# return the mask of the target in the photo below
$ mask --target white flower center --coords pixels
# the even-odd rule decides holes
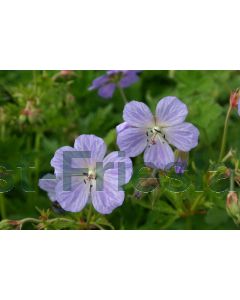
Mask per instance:
[[[90,183],[90,187],[91,189],[96,180],[96,170],[94,169],[90,169],[89,168],[88,173],[84,173],[83,176],[84,174],[84,182],[86,185],[88,181]]]
[[[88,174],[88,178],[91,179],[96,179],[96,173],[95,169],[89,169]]]
[[[156,144],[158,138],[162,143],[164,143],[166,142],[166,137],[164,133],[161,128],[162,127],[156,126],[153,127],[148,129],[146,132],[148,144],[149,146],[152,145]]]

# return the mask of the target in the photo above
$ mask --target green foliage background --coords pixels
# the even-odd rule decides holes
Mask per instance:
[[[187,191],[175,194],[168,191],[160,173],[160,187],[150,193],[142,194],[140,198],[136,197],[132,181],[125,187],[126,193],[125,204],[108,216],[102,216],[86,207],[83,212],[75,214],[67,213],[59,214],[52,209],[52,205],[46,193],[37,188],[38,178],[51,171],[50,162],[57,148],[66,145],[72,145],[76,137],[81,134],[94,134],[104,139],[108,146],[109,152],[118,149],[116,143],[115,126],[122,122],[123,102],[117,90],[111,100],[105,100],[99,97],[96,91],[87,91],[93,80],[105,71],[75,71],[71,76],[63,76],[57,71],[0,71],[0,124],[1,128],[0,159],[2,165],[1,178],[5,176],[6,166],[8,175],[13,179],[14,189],[0,195],[1,229],[15,228],[32,229],[84,229],[88,228],[121,229],[236,229],[237,227],[226,211],[225,207],[227,191],[220,193],[212,193],[207,186],[207,171],[218,159],[225,116],[229,102],[230,92],[240,86],[240,71],[141,71],[139,82],[124,90],[128,99],[143,101],[154,111],[157,103],[164,96],[175,95],[189,106],[188,120],[200,129],[200,145],[190,153],[189,173],[188,178],[192,183]],[[227,149],[233,148],[239,157],[240,146],[239,131],[240,118],[235,110],[231,117],[227,140]],[[32,102],[37,112],[33,121],[20,116],[28,101]],[[20,173],[23,166],[34,166],[28,173],[28,180]],[[35,192],[23,192],[29,179]],[[142,157],[133,159],[135,167],[141,165]],[[12,220],[27,220],[20,225]],[[201,187],[205,192],[196,192]],[[90,222],[87,218],[91,213]]]

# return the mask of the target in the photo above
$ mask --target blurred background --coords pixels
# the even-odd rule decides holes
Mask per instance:
[[[88,208],[78,214],[63,213],[54,208],[46,193],[38,189],[38,179],[45,174],[53,171],[49,163],[57,148],[66,145],[72,146],[75,138],[81,134],[94,134],[104,139],[108,146],[108,151],[117,150],[115,127],[122,122],[122,114],[124,103],[117,89],[112,98],[107,100],[100,97],[96,91],[87,91],[95,78],[105,73],[104,71],[0,71],[0,186],[3,191],[9,191],[0,194],[0,217],[3,225],[4,220],[18,220],[26,218],[36,218],[55,219],[63,216],[76,222],[67,225],[60,222],[42,225],[42,228],[53,229],[81,229],[79,222],[84,222]],[[157,102],[163,97],[170,95],[177,97],[187,104],[189,111],[188,120],[200,129],[200,141],[198,147],[191,151],[189,161],[189,177],[192,181],[191,187],[184,193],[173,194],[166,190],[160,179],[160,186],[150,193],[139,193],[134,187],[134,178],[126,187],[126,196],[123,206],[117,209],[109,216],[94,215],[96,228],[134,229],[233,229],[237,228],[233,221],[226,212],[227,183],[225,192],[215,194],[207,187],[207,172],[218,160],[225,116],[228,108],[230,93],[240,86],[240,71],[143,71],[139,74],[140,80],[130,87],[125,89],[127,100],[136,100],[146,102],[154,113]],[[234,111],[230,121],[227,140],[227,149],[233,149],[239,157],[240,148],[239,127],[240,118]],[[142,156],[133,159],[135,169],[142,164]],[[30,222],[23,227],[30,230],[37,227]]]

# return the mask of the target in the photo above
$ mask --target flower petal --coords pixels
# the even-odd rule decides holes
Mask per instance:
[[[104,76],[101,76],[97,78],[93,81],[91,86],[87,89],[89,90],[92,90],[100,88],[101,86],[107,83],[109,79],[107,75],[102,75]]]
[[[56,200],[61,206],[64,210],[71,212],[78,212],[82,210],[84,208],[88,201],[90,193],[90,183],[88,182],[85,183],[83,180],[75,179],[73,178],[71,186],[71,190],[66,190],[63,185],[63,180],[59,181],[59,182],[56,187]]]
[[[154,126],[154,118],[148,106],[142,102],[134,101],[132,101],[125,105],[123,113],[123,117],[124,121],[128,123],[130,125],[136,127],[145,128],[149,128]]]
[[[179,150],[186,152],[190,151],[193,148],[197,146],[198,142],[199,132],[197,128],[193,125],[185,122],[185,123],[180,124],[175,126],[163,128],[162,131],[165,133],[167,141],[174,146]]]
[[[120,124],[116,127],[117,134],[118,134],[125,129],[131,127],[130,124],[129,126],[127,122],[124,122]]]
[[[174,154],[171,148],[168,144],[169,143],[165,142],[159,138],[156,140],[156,144],[150,145],[146,148],[144,155],[144,161],[146,165],[153,168],[164,169],[169,165],[174,163]]]
[[[48,196],[51,201],[55,201],[56,200],[56,196],[55,189],[57,184],[57,180],[55,176],[52,174],[46,174],[40,179],[38,184],[40,188],[48,193]]]
[[[113,75],[120,74],[123,72],[120,70],[109,70],[106,72],[109,77]]]
[[[92,199],[92,203],[94,207],[99,213],[104,214],[109,214],[116,208],[122,205],[122,204],[124,200],[125,194],[123,191],[119,191],[118,188],[118,183],[117,178],[113,178],[106,176],[105,175],[104,182],[104,186],[102,191],[98,191],[94,188],[91,193]]]
[[[55,175],[60,176],[63,172],[63,158],[64,152],[77,151],[73,148],[68,146],[65,146],[60,148],[55,152],[54,156],[51,161],[51,165],[55,170]],[[69,164],[66,166],[70,168],[72,166]]]
[[[94,135],[83,135],[85,134],[81,135],[75,140],[74,147],[76,150],[90,152],[90,158],[84,158],[81,160],[85,161],[84,165],[89,167],[94,165],[96,161],[101,162],[102,162],[106,153],[106,145],[103,139],[100,138]]]
[[[100,96],[107,99],[108,98],[112,98],[114,92],[116,87],[115,83],[108,83],[104,85],[99,88],[98,92],[99,96]]]
[[[137,74],[137,71],[123,71],[123,75],[124,74],[122,79],[121,79],[119,83],[122,88],[125,88],[133,84],[139,80],[139,78]]]
[[[138,156],[139,154],[143,152],[147,145],[147,138],[145,130],[142,128],[140,128],[128,127],[123,130],[117,135],[117,146],[118,144],[120,150],[125,152],[127,156],[132,157]]]
[[[115,151],[106,156],[103,162],[104,167],[105,166],[109,163],[113,163],[113,168],[106,170],[105,173],[108,176],[113,178],[117,177],[120,186],[129,182],[132,176],[133,171],[132,162],[130,158],[126,156],[124,152],[119,151]]]
[[[185,119],[188,113],[188,110],[186,105],[181,101],[175,97],[169,96],[168,96],[159,101],[159,102],[156,109],[156,116],[157,122],[160,127],[171,126],[176,125],[182,123]]]

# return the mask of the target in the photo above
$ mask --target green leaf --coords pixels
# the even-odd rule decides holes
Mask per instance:
[[[219,225],[227,222],[229,218],[226,212],[226,210],[218,208],[219,207],[215,207],[211,209],[210,209],[208,213],[205,218],[206,223],[211,226],[215,227]]]

